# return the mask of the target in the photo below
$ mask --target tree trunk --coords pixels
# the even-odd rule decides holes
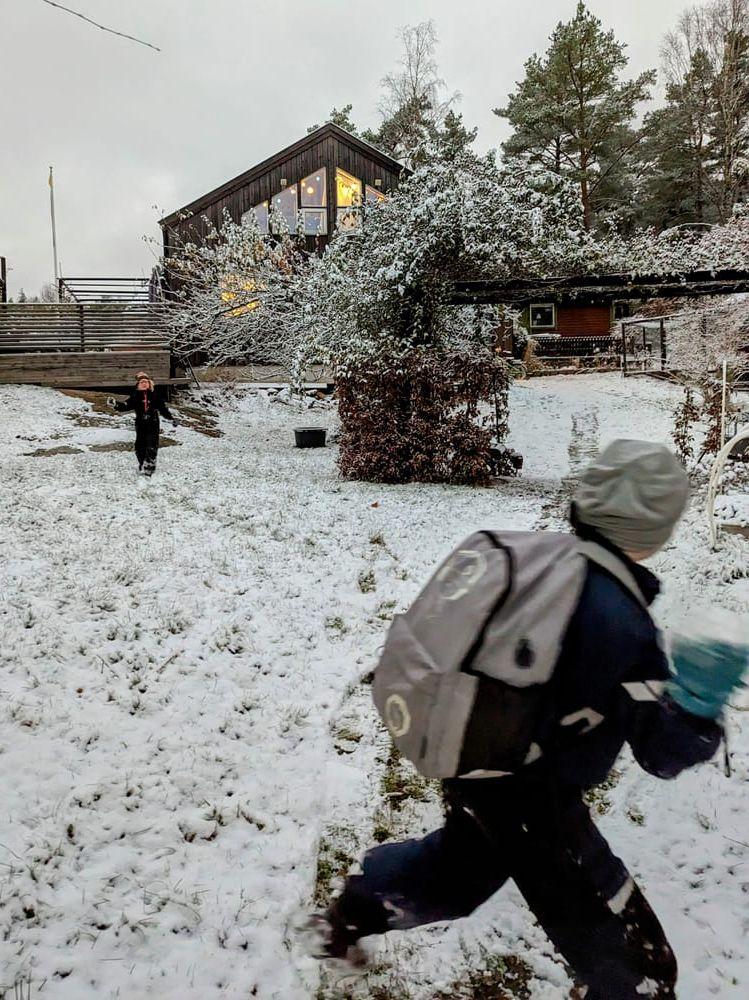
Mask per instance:
[[[592,217],[591,202],[587,169],[583,168],[580,184],[581,188],[581,197],[583,209],[583,216],[585,229],[589,231],[592,227]]]

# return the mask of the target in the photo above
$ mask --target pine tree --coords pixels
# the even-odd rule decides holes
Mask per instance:
[[[446,114],[440,128],[436,129],[433,140],[433,155],[442,162],[451,163],[464,154],[471,154],[470,148],[476,139],[478,132],[478,127],[466,128],[462,114],[449,109]]]
[[[692,221],[728,221],[737,203],[749,194],[749,0],[711,0],[702,6],[691,8],[682,15],[675,30],[667,35],[663,47],[664,70],[668,84],[668,104],[676,131],[681,128],[688,141],[685,148],[691,172]],[[673,151],[664,143],[661,160],[667,165]]]
[[[543,58],[535,55],[525,64],[526,75],[504,107],[495,109],[497,115],[508,119],[515,132],[503,147],[507,156],[539,164],[575,181],[579,188],[586,228],[590,229],[596,220],[621,208],[626,202],[626,194],[616,198],[617,187],[624,177],[642,135],[631,127],[639,103],[649,99],[656,76],[654,71],[645,72],[633,80],[621,81],[620,75],[628,63],[624,45],[617,41],[612,31],[605,32],[600,20],[591,14],[581,0],[572,21],[559,24],[552,36],[549,48]]]
[[[709,138],[713,83],[712,71],[704,53],[699,50],[693,54],[690,67],[682,81],[669,83],[666,90],[666,106],[651,113],[645,121],[645,137],[640,148],[642,174],[638,200],[640,211],[639,222],[661,229],[682,224],[712,222],[718,218],[709,201]]]
[[[353,135],[357,136],[360,134],[358,128],[352,120],[351,115],[354,106],[350,103],[345,105],[340,109],[334,107],[326,119],[326,121],[337,125]],[[321,127],[319,123],[311,126],[307,130],[308,134],[315,131]]]
[[[749,171],[749,11],[743,6],[741,23],[728,26],[724,40],[724,55],[720,70],[716,75],[714,90],[715,96],[712,124],[713,138],[711,147],[717,182],[717,209],[720,220],[725,221],[731,216],[734,206],[747,191]]]

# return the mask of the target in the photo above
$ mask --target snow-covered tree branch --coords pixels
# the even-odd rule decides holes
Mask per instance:
[[[203,355],[210,364],[217,365],[254,361],[277,363],[290,372],[300,332],[297,304],[298,287],[308,266],[308,256],[290,236],[282,219],[272,218],[273,238],[263,236],[252,218],[241,224],[236,223],[226,214],[220,228],[211,227],[204,241],[180,245],[166,263],[173,296],[166,304],[167,325],[177,353]]]

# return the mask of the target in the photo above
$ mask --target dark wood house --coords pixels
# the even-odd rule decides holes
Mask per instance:
[[[254,214],[261,232],[268,233],[272,208],[283,216],[291,232],[297,233],[301,228],[311,248],[324,246],[337,228],[358,228],[362,219],[362,206],[379,201],[397,186],[404,169],[400,163],[366,142],[334,124],[327,123],[276,154],[161,220],[166,261],[175,247],[204,238],[209,224],[220,226],[225,210],[237,224]]]
[[[618,322],[631,314],[632,303],[611,298],[607,301],[587,300],[584,296],[574,300],[539,299],[527,305],[524,317],[524,323],[532,336],[541,336],[554,335],[565,337],[600,337],[609,336]]]

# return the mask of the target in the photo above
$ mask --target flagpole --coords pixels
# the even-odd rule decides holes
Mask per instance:
[[[60,302],[59,289],[59,270],[57,250],[56,225],[55,215],[54,192],[53,169],[50,164],[49,173],[50,203],[54,263],[55,277],[55,288],[56,300]]]

